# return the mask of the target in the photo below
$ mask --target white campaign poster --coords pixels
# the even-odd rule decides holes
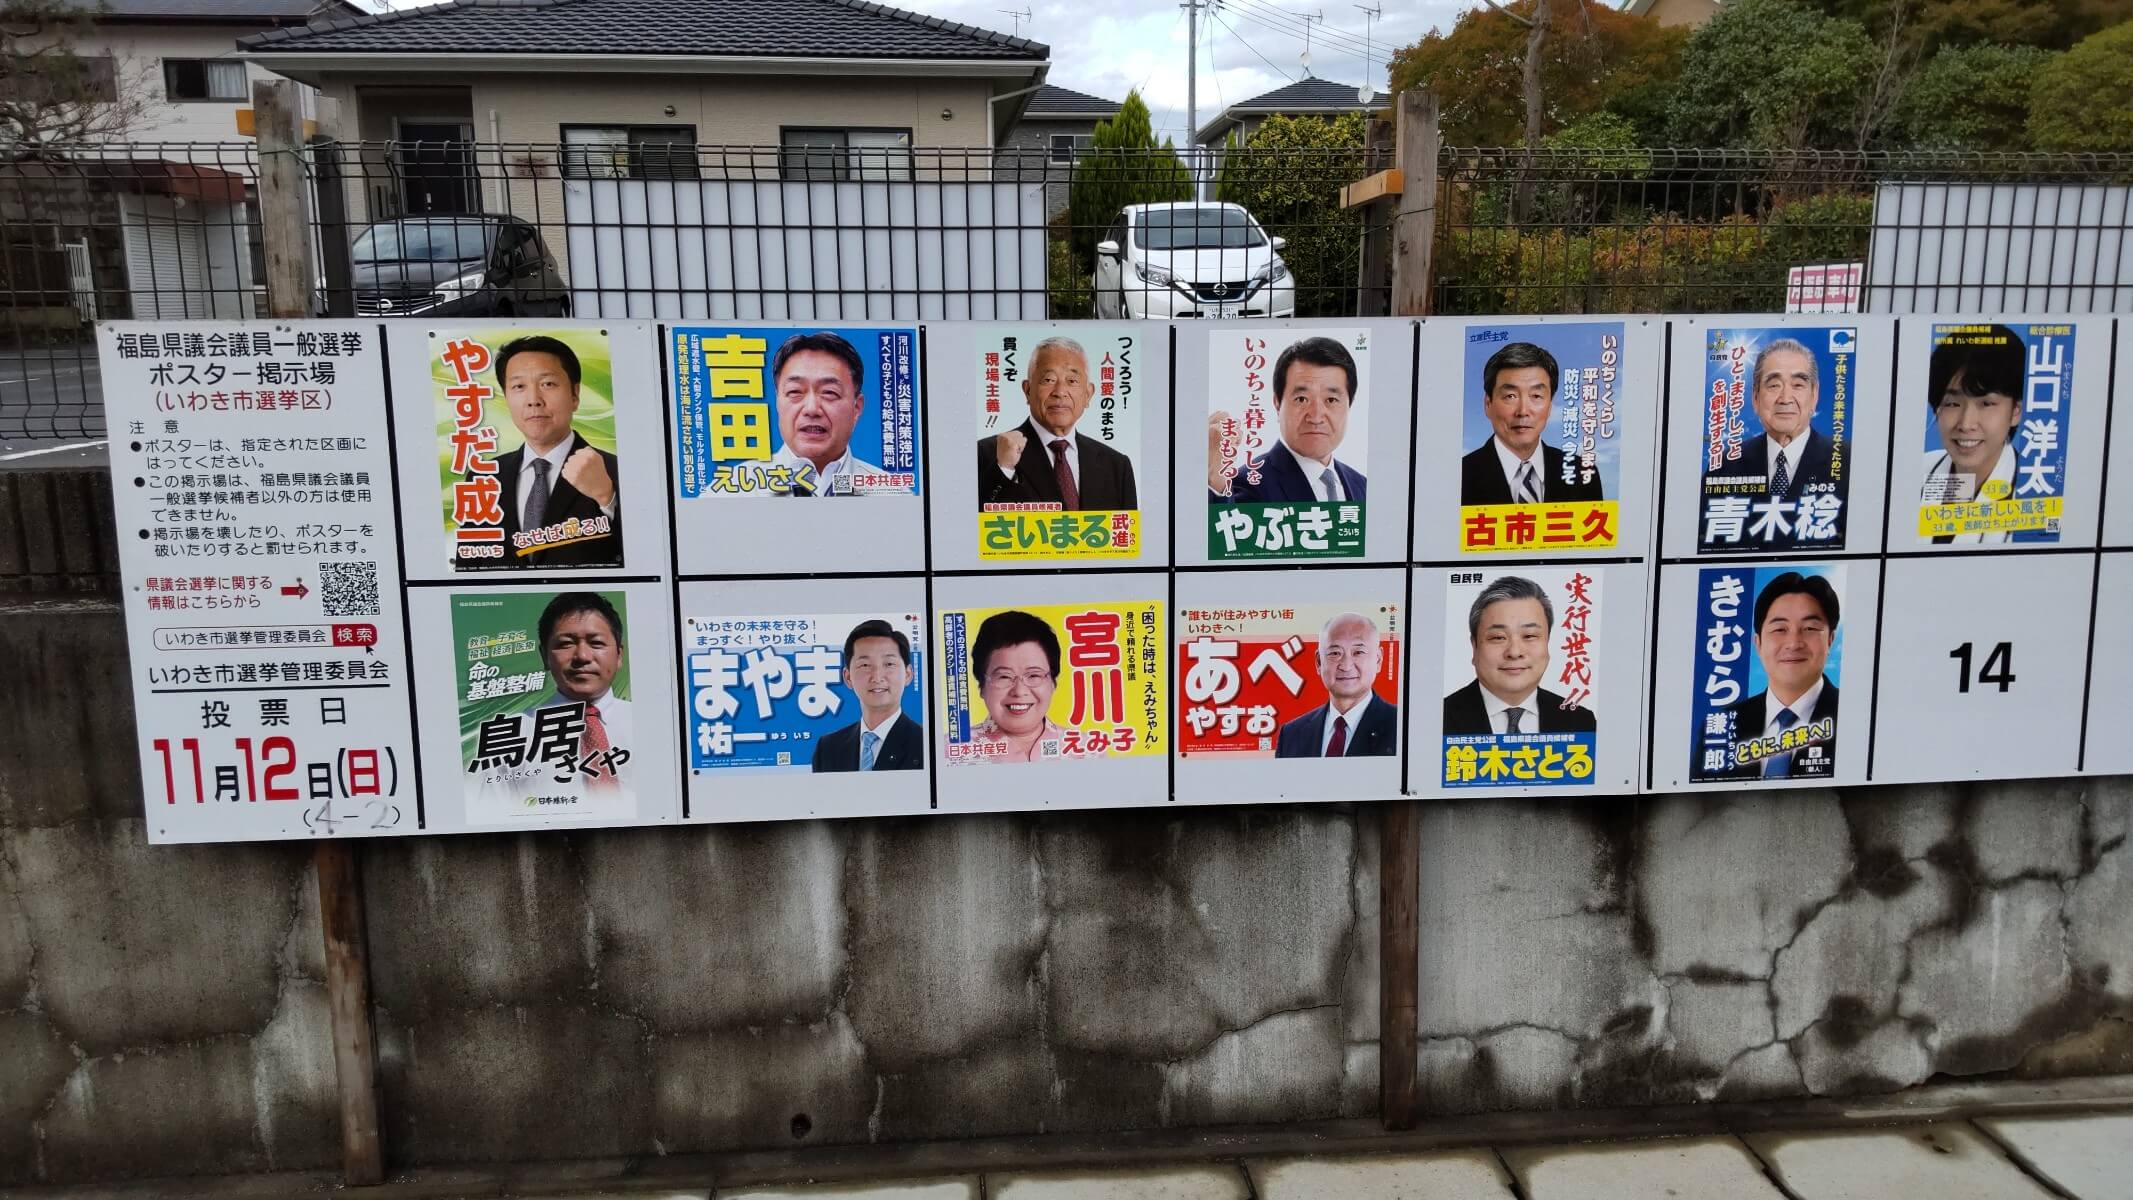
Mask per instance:
[[[416,786],[391,467],[381,356],[376,323],[119,323],[99,327],[99,343],[149,841],[170,843],[406,834],[422,829]]]

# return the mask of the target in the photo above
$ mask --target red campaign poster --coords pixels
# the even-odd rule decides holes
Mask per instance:
[[[1401,668],[1398,605],[1336,602],[1262,607],[1187,606],[1179,612],[1178,733],[1180,754],[1272,758],[1390,756],[1397,751]]]

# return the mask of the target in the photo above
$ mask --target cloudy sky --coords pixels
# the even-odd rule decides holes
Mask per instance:
[[[1302,77],[1308,29],[1311,75],[1348,84],[1386,87],[1386,63],[1392,50],[1416,41],[1434,27],[1448,28],[1459,13],[1479,0],[1373,0],[1383,15],[1373,19],[1349,0],[1219,0],[1201,13],[1198,120],[1204,125],[1228,102],[1250,98]],[[1150,106],[1159,132],[1186,140],[1186,12],[1172,0],[884,0],[897,6],[1001,32],[1018,32],[1051,47],[1050,82],[1117,101],[1138,87]],[[365,0],[368,8],[411,7],[418,0]],[[1031,13],[1019,23],[1011,12]]]

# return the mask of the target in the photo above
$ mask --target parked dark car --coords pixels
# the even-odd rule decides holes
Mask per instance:
[[[361,315],[508,316],[569,315],[569,289],[537,228],[517,218],[489,215],[407,217],[370,225],[355,237],[352,252],[352,282],[355,312]]]

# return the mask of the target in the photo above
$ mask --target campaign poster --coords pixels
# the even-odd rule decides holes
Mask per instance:
[[[1829,779],[1835,771],[1838,751],[1839,695],[1844,639],[1842,604],[1847,567],[1840,565],[1790,564],[1755,568],[1701,568],[1696,576],[1690,782]]]
[[[1167,755],[1167,686],[1163,676],[1165,602],[1153,600],[1031,605],[1014,608],[951,609],[941,612],[941,713],[946,723],[946,764],[1042,762]]]
[[[1142,425],[1147,408],[1163,385],[1140,369],[1142,329],[1095,325],[1083,327],[984,326],[969,362],[957,365],[969,372],[976,412],[976,534],[980,561],[1114,559],[1140,557],[1143,537],[1137,471],[1142,462]]]
[[[1242,758],[1390,757],[1397,752],[1401,687],[1401,631],[1398,605],[1306,603],[1269,606],[1184,606],[1180,612],[1177,671],[1181,698],[1178,753],[1182,756],[1218,755]]]
[[[668,329],[675,423],[676,484],[682,497],[912,497],[921,493],[918,334],[914,328],[674,326]]]
[[[1919,487],[1917,533],[1920,544],[2058,544],[2065,509],[2067,449],[2064,436],[2073,393],[2075,330],[2071,324],[1935,324],[1929,361],[1924,448]]]
[[[1620,419],[1624,325],[1619,322],[1468,326],[1464,351],[1460,494],[1460,549],[1466,553],[1592,551],[1617,547],[1623,441],[1633,434]]]
[[[1207,449],[1207,540],[1209,561],[1359,558],[1365,554],[1365,508],[1369,480],[1359,465],[1369,461],[1369,331],[1364,329],[1220,329],[1209,334]]]
[[[682,631],[688,710],[688,765],[696,771],[757,769],[792,772],[922,770],[924,766],[923,620],[915,613],[814,615],[684,616]]]
[[[455,571],[624,567],[615,388],[608,331],[579,325],[543,329],[519,325],[429,332],[429,369],[445,533]]]
[[[631,697],[629,612],[622,591],[510,592],[454,594],[450,608],[459,738],[457,757],[463,777],[467,825],[525,825],[531,820],[566,820],[605,823],[634,819],[639,803],[638,781],[650,765],[633,761],[638,742]]]
[[[1846,325],[1710,329],[1704,346],[1703,445],[1697,550],[1709,554],[1844,548],[1851,471],[1849,438],[1858,328]]]
[[[1598,665],[1603,599],[1601,571],[1596,568],[1537,568],[1454,572],[1448,580],[1443,647],[1441,784],[1446,788],[1583,786],[1591,783],[1599,766],[1597,713],[1607,693]]]

